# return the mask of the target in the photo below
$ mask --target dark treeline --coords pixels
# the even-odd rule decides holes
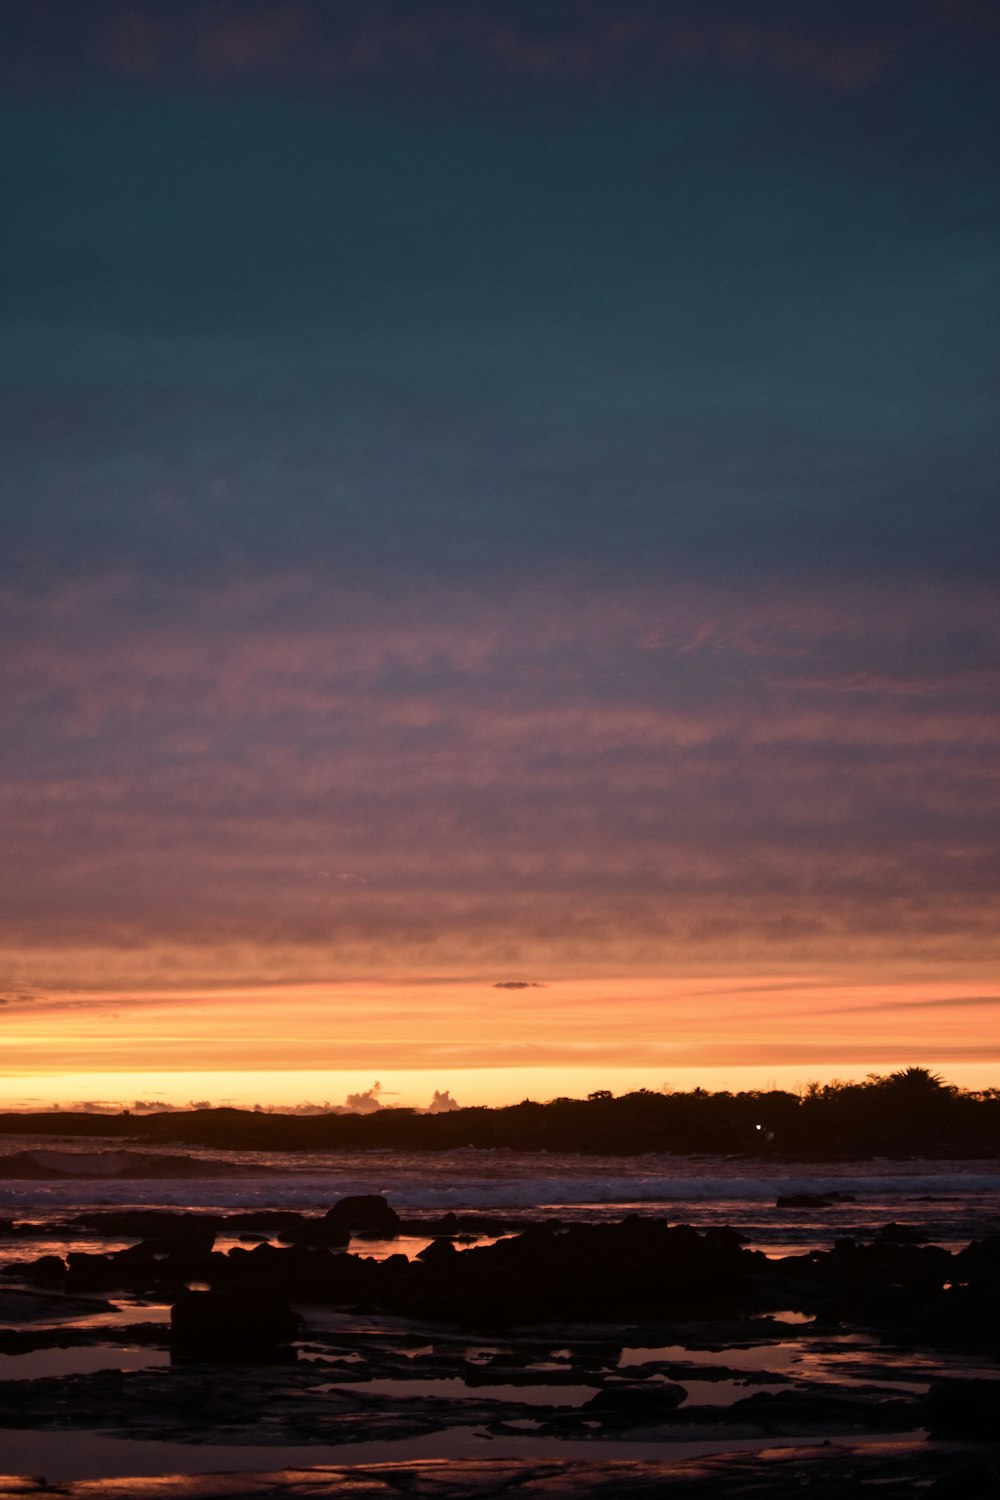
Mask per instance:
[[[370,1113],[288,1114],[220,1108],[143,1115],[60,1112],[0,1114],[0,1132],[117,1137],[140,1141],[251,1150],[388,1149],[442,1151],[465,1147],[627,1154],[650,1152],[767,1155],[805,1159],[925,1156],[947,1158],[1000,1156],[1000,1088],[970,1093],[948,1084],[921,1068],[910,1068],[885,1077],[872,1076],[862,1083],[811,1085],[802,1096],[782,1091],[660,1093],[643,1089],[617,1097],[600,1090],[579,1101],[562,1097],[545,1103],[527,1101],[501,1108],[473,1107],[432,1114],[405,1108],[382,1108]]]

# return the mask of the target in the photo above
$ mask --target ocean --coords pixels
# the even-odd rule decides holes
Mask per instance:
[[[773,1255],[829,1246],[837,1237],[869,1238],[887,1223],[906,1224],[929,1241],[951,1249],[1000,1230],[1000,1161],[882,1160],[802,1163],[779,1159],[646,1155],[631,1157],[468,1149],[436,1154],[389,1151],[281,1153],[139,1146],[123,1148],[120,1140],[8,1136],[0,1153],[0,1217],[28,1220],[45,1230],[75,1212],[108,1207],[157,1207],[218,1213],[254,1209],[327,1210],[340,1196],[382,1193],[405,1220],[431,1219],[447,1212],[488,1214],[515,1221],[544,1217],[577,1223],[616,1220],[630,1213],[653,1215],[700,1228],[726,1224],[740,1231],[751,1246]],[[824,1208],[777,1207],[779,1197],[838,1195]],[[31,1237],[16,1242],[17,1259],[33,1252]]]

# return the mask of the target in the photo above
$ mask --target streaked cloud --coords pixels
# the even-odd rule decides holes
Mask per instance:
[[[979,673],[942,678],[936,690],[856,702],[800,680],[803,660],[837,673],[878,655],[904,672],[928,650],[993,661],[1000,631],[985,594],[970,588],[913,590],[905,602],[856,589],[846,610],[839,590],[681,585],[665,591],[585,587],[552,575],[545,591],[411,589],[404,603],[318,578],[160,591],[158,601],[127,578],[41,597],[7,590],[7,619],[19,651],[0,667],[5,726],[0,779],[9,854],[22,871],[1,928],[9,985],[53,983],[78,960],[115,982],[150,984],[168,952],[190,982],[221,980],[229,972],[304,979],[322,977],[331,961],[348,972],[441,970],[458,943],[476,965],[564,972],[568,963],[664,962],[668,955],[832,954],[845,944],[872,955],[900,943],[927,957],[992,948],[996,917],[995,776],[997,714]],[[651,620],[661,644],[645,649]]]
[[[82,50],[111,73],[142,83],[265,81],[278,86],[346,86],[381,82],[410,94],[435,87],[462,98],[474,80],[480,88],[515,80],[519,85],[648,86],[682,70],[708,66],[736,76],[753,73],[848,93],[872,88],[934,47],[958,54],[989,44],[995,34],[988,6],[925,3],[829,17],[778,1],[762,8],[623,0],[607,11],[573,0],[543,10],[511,1],[476,10],[456,0],[419,9],[385,0],[359,7],[299,0],[216,7],[175,0],[165,4],[95,0],[67,24],[65,51]],[[71,71],[70,59],[55,48],[44,11],[32,26],[28,10],[11,37],[22,72],[46,78]]]
[[[1000,1008],[1000,995],[975,995],[924,999],[900,999],[884,1001],[877,1005],[844,1007],[840,1013],[858,1011],[867,1013],[892,1012],[903,1010],[946,1010],[953,1009],[962,1010],[982,1008]]]

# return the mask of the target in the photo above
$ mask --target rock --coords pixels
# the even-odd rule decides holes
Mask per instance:
[[[458,1253],[453,1240],[443,1237],[438,1237],[433,1240],[417,1254],[416,1259],[431,1265],[452,1262]]]
[[[399,1233],[402,1220],[383,1195],[352,1195],[339,1200],[328,1210],[324,1220],[340,1224],[353,1232],[377,1233],[385,1237],[393,1237]]]
[[[738,1249],[749,1242],[748,1237],[729,1226],[712,1226],[703,1231],[705,1242],[712,1252],[725,1254]]]
[[[297,1246],[313,1246],[327,1249],[344,1248],[350,1243],[351,1233],[349,1227],[339,1220],[326,1216],[322,1219],[304,1219],[281,1230],[277,1237],[282,1244]]]
[[[925,1402],[926,1424],[931,1439],[957,1439],[995,1442],[1000,1432],[1000,1380],[952,1379],[932,1383]]]
[[[182,1236],[175,1245],[161,1240],[143,1241],[119,1250],[100,1253],[69,1252],[67,1290],[77,1292],[110,1291],[125,1289],[135,1292],[155,1292],[173,1295],[191,1281],[209,1281],[217,1256],[201,1247],[210,1244],[214,1231],[210,1226],[206,1234]]]
[[[233,1286],[245,1291],[253,1284],[285,1298],[324,1302],[344,1300],[352,1301],[362,1263],[357,1256],[342,1252],[331,1253],[331,1247],[305,1244],[280,1248],[262,1241],[251,1250],[236,1245],[213,1266],[209,1279],[214,1289],[224,1290]]]
[[[179,1250],[194,1254],[208,1253],[212,1248],[220,1220],[212,1215],[149,1209],[105,1210],[79,1215],[70,1222],[74,1225],[107,1236],[133,1237],[172,1251]]]
[[[391,1285],[377,1267],[371,1278],[370,1295],[378,1306],[407,1317],[443,1317],[467,1324],[503,1326],[541,1321],[666,1317],[684,1315],[725,1316],[738,1311],[753,1294],[750,1278],[767,1267],[766,1257],[741,1249],[737,1235],[727,1232],[699,1234],[693,1228],[632,1216],[619,1224],[569,1226],[558,1232],[541,1223],[514,1237],[462,1251],[426,1248],[411,1276]]]
[[[882,1227],[879,1232],[879,1239],[885,1242],[895,1244],[919,1244],[927,1242],[929,1235],[917,1226],[898,1223],[894,1221]]]
[[[670,1420],[687,1397],[687,1389],[672,1382],[653,1385],[607,1385],[579,1409],[584,1413],[598,1417],[607,1425],[618,1427],[643,1427]]]
[[[727,1410],[731,1420],[759,1423],[767,1432],[780,1433],[793,1432],[802,1428],[822,1428],[828,1425],[874,1432],[902,1431],[915,1426],[920,1410],[919,1402],[906,1397],[872,1397],[863,1392],[831,1391],[800,1391],[792,1389],[778,1392],[760,1391],[734,1402]]]
[[[995,1500],[1000,1493],[1000,1463],[988,1459],[960,1462],[932,1481],[924,1491],[925,1495],[936,1500]]]
[[[477,1237],[484,1236],[496,1237],[511,1232],[523,1231],[527,1226],[523,1221],[496,1218],[488,1215],[468,1214],[460,1215],[450,1211],[434,1219],[401,1220],[401,1231],[416,1236],[436,1236],[441,1235],[453,1237],[463,1232]]]
[[[1000,1275],[1000,1235],[992,1235],[980,1240],[974,1240],[964,1249],[958,1253],[956,1260],[963,1274],[982,1275]]]
[[[0,1289],[0,1321],[6,1325],[45,1324],[58,1324],[64,1319],[90,1319],[113,1310],[113,1304],[104,1300],[67,1296],[61,1290],[55,1293]]]
[[[288,1343],[298,1332],[300,1320],[284,1299],[262,1287],[234,1288],[223,1291],[187,1292],[171,1307],[171,1334],[175,1346],[204,1358],[229,1359],[256,1355],[262,1350]]]
[[[13,1263],[4,1267],[4,1274],[35,1284],[48,1284],[62,1282],[67,1273],[66,1263],[58,1256],[50,1253],[28,1263]]]
[[[266,1210],[251,1210],[226,1214],[224,1221],[227,1228],[268,1229],[286,1228],[304,1221],[301,1213],[291,1210],[264,1209]]]
[[[995,1355],[1000,1351],[1000,1289],[995,1281],[972,1281],[966,1285],[953,1285],[913,1311],[910,1330],[915,1340],[941,1347],[985,1352]]]

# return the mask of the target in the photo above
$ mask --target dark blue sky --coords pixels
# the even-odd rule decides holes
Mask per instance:
[[[163,572],[301,565],[416,568],[450,576],[538,565],[693,573],[983,571],[995,551],[997,282],[996,32],[987,7],[911,3],[836,7],[835,19],[783,4],[565,4],[547,5],[8,4],[6,11],[4,345],[0,377],[12,430],[4,480],[7,565],[44,572],[128,565]]]

